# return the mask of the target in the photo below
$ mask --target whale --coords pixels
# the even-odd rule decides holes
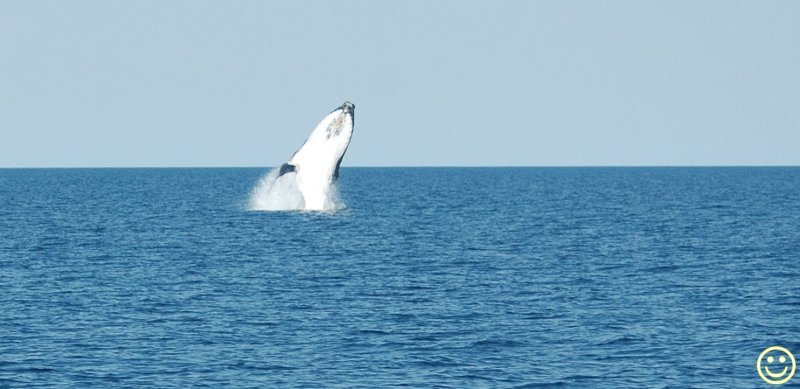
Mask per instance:
[[[311,211],[331,209],[335,188],[333,185],[339,177],[341,163],[348,148],[353,134],[355,104],[346,101],[322,119],[305,141],[294,153],[287,162],[280,166],[277,180],[293,180],[303,199],[302,209]]]

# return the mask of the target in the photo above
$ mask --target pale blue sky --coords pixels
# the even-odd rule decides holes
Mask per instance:
[[[800,1],[348,1],[18,1],[0,0],[0,167],[49,166],[273,166],[287,160],[323,116],[348,99],[356,104],[356,128],[344,166],[504,165],[800,165]]]

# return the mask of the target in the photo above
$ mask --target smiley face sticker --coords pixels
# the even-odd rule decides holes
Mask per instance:
[[[777,346],[773,346],[766,349],[759,355],[756,366],[758,373],[764,381],[770,384],[777,385],[783,384],[789,381],[795,373],[796,367],[796,362],[792,353],[784,347]]]

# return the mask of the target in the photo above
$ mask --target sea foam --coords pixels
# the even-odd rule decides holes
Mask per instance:
[[[302,193],[299,188],[297,174],[293,173],[288,173],[279,177],[280,168],[274,168],[261,179],[251,192],[250,198],[248,204],[248,209],[256,211],[278,211],[307,210]],[[345,205],[339,196],[335,183],[330,183],[325,190],[325,199],[323,207],[316,211],[333,212],[345,208]]]

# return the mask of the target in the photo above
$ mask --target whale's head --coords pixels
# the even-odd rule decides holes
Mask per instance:
[[[346,101],[339,107],[335,110],[340,110],[344,112],[342,113],[353,115],[354,113],[355,106],[352,102]]]
[[[355,105],[347,100],[340,106],[328,114],[316,127],[300,148],[295,153],[288,162],[289,167],[281,170],[281,176],[287,172],[303,172],[307,176],[309,171],[316,171],[321,177],[332,176],[334,181],[338,176],[339,166],[351,140],[354,124],[354,113]],[[330,180],[326,178],[322,181]]]
[[[325,118],[321,124],[325,126],[325,138],[329,140],[343,135],[347,136],[348,143],[352,133],[352,129],[354,125],[354,113],[355,105],[348,100],[339,107],[333,111]]]

